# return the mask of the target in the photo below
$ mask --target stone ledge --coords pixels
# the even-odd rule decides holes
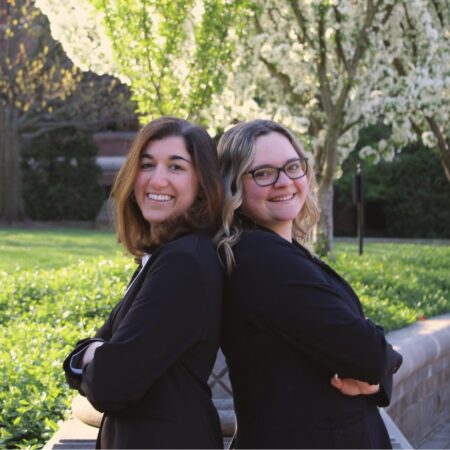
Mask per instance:
[[[98,428],[86,424],[72,415],[60,428],[55,434],[47,443],[42,450],[90,450],[95,449]],[[231,442],[231,437],[223,437],[224,450],[228,448]]]
[[[387,337],[390,343],[400,350],[404,358],[404,362],[394,377],[396,385],[406,379],[419,369],[450,354],[450,314],[446,314],[437,317],[417,322],[405,328],[388,333]]]
[[[89,450],[94,449],[98,432],[98,428],[86,424],[72,415],[60,428],[51,439],[47,443],[42,450],[70,450],[74,449]],[[407,440],[389,416],[384,410],[380,410],[381,414],[389,433],[393,449],[409,449],[412,447]],[[224,449],[228,448],[231,441],[231,437],[224,437]]]
[[[80,449],[94,449],[98,432],[98,428],[85,424],[73,416],[71,416],[59,429],[51,439],[46,444],[42,450]]]
[[[386,337],[403,356],[404,360],[403,364],[399,370],[394,376],[394,389],[391,404],[387,409],[390,416],[412,444],[417,447],[431,432],[450,418],[450,313],[437,317],[418,322],[400,330],[393,331]]]

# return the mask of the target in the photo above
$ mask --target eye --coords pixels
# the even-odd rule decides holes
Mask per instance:
[[[293,162],[289,164],[288,164],[286,168],[288,170],[298,170],[300,168],[300,164],[297,162]]]
[[[265,168],[257,169],[257,170],[253,172],[254,178],[262,180],[265,179],[273,177],[274,173],[275,173],[275,169],[273,168],[267,167],[269,168]]]
[[[299,160],[295,161],[288,163],[285,167],[286,172],[291,173],[298,173],[303,171],[303,168]]]
[[[177,163],[173,163],[169,165],[169,170],[176,172],[183,171],[187,170],[186,169],[182,164]]]
[[[154,168],[155,166],[156,165],[152,162],[141,162],[140,169],[143,170],[150,170]]]

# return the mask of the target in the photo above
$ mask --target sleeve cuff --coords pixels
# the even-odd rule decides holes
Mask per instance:
[[[70,358],[69,368],[71,372],[75,375],[82,375],[83,372],[82,361],[84,353],[90,345],[94,342],[105,342],[101,339],[92,339],[88,342],[90,343],[79,350],[79,351],[72,355],[71,360]]]

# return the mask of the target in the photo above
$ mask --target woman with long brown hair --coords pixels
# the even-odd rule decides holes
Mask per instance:
[[[87,398],[95,408],[104,413],[97,441],[97,448],[222,448],[220,425],[207,382],[218,350],[222,301],[222,271],[211,237],[217,228],[222,196],[215,145],[205,130],[182,119],[163,117],[144,126],[134,141],[127,158],[116,179],[112,194],[116,204],[118,239],[140,263],[123,298],[112,311],[108,319],[93,338],[81,340],[63,364],[69,384]]]

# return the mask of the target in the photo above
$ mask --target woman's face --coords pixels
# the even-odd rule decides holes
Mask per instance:
[[[262,187],[257,184],[250,173],[243,176],[243,196],[242,211],[251,219],[263,226],[270,229],[291,242],[292,236],[292,224],[304,205],[308,191],[308,181],[306,176],[292,181],[284,172],[280,172],[278,179],[274,185]],[[300,157],[287,138],[276,132],[257,138],[255,145],[255,156],[249,171],[262,166],[283,167],[288,161]]]
[[[183,138],[178,136],[171,136],[163,139],[150,142],[146,149],[142,152],[138,174],[135,182],[134,191],[137,203],[144,218],[151,224],[159,224],[182,215],[188,210],[193,203],[199,191],[199,183],[196,170],[191,157],[187,150]]]

